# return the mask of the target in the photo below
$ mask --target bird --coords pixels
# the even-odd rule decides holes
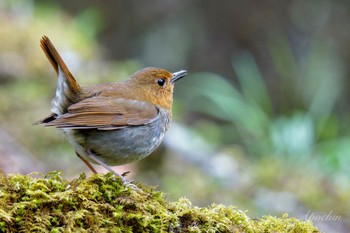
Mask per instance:
[[[127,79],[123,81],[99,84],[84,87],[78,84],[53,44],[45,34],[40,41],[40,46],[56,72],[58,77],[55,95],[51,102],[51,114],[34,124],[42,124],[47,127],[55,127],[63,130],[70,143],[74,148],[77,156],[90,168],[93,173],[97,173],[91,163],[100,165],[121,178],[126,183],[125,178],[110,167],[125,164],[140,160],[152,153],[161,143],[170,125],[172,118],[173,90],[175,82],[186,76],[188,71],[182,70],[172,73],[164,69],[151,67],[144,68],[134,73]]]

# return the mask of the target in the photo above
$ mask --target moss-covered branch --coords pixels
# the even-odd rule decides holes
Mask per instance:
[[[88,178],[83,175],[70,182],[62,178],[59,172],[53,172],[44,176],[39,174],[23,175],[6,175],[0,171],[0,232],[320,232],[309,222],[305,222],[285,216],[279,218],[268,216],[253,220],[243,212],[232,207],[214,204],[206,208],[199,208],[191,205],[190,201],[183,198],[176,202],[169,202],[164,199],[163,193],[151,190],[151,188],[139,185],[140,190],[134,190],[121,184],[121,182],[110,174],[102,175],[94,175]]]

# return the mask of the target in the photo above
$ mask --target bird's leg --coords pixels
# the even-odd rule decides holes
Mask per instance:
[[[81,156],[80,156],[78,152],[76,150],[76,154],[87,166],[88,167],[89,167],[91,171],[95,174],[97,174],[97,172],[91,164],[91,163],[86,160]]]
[[[114,171],[111,167],[106,164],[95,155],[91,150],[88,150],[86,151],[88,156],[96,162],[102,166],[109,171],[113,173],[117,176],[121,178],[124,184],[130,184],[123,176]]]
[[[109,166],[99,159],[91,150],[87,150],[87,155],[96,162],[102,166],[106,169],[122,179],[122,181],[126,186],[131,188],[135,190],[142,191],[142,190],[138,188],[135,184],[133,184],[127,180],[126,180],[124,176],[121,175],[116,172]],[[89,162],[90,166],[92,165]]]

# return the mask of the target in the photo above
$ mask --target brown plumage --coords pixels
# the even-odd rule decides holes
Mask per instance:
[[[126,126],[134,126],[146,124],[152,122],[156,117],[158,113],[156,108],[154,105],[144,102],[138,102],[130,101],[120,98],[115,99],[108,97],[97,97],[93,98],[88,98],[83,100],[76,104],[70,106],[67,113],[56,119],[47,123],[46,126],[55,126],[59,128],[82,128],[80,129],[96,128],[102,130],[111,130]]]
[[[170,123],[174,83],[186,75],[186,71],[171,73],[163,69],[155,68],[146,68],[135,73],[127,80],[120,82],[101,84],[88,87],[83,87],[78,84],[48,37],[44,36],[41,41],[41,47],[58,75],[56,95],[52,102],[52,114],[36,123],[55,127],[62,128],[81,159],[95,172],[89,162],[98,163],[112,171],[109,165],[118,165],[142,159],[159,146]]]

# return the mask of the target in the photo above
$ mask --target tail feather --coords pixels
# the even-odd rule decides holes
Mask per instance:
[[[52,65],[58,75],[58,80],[57,84],[56,95],[52,102],[52,110],[55,114],[60,115],[66,113],[67,109],[71,104],[75,103],[78,96],[81,92],[81,88],[74,78],[70,72],[68,68],[52,43],[47,36],[43,36],[40,42],[40,45],[48,59]]]

